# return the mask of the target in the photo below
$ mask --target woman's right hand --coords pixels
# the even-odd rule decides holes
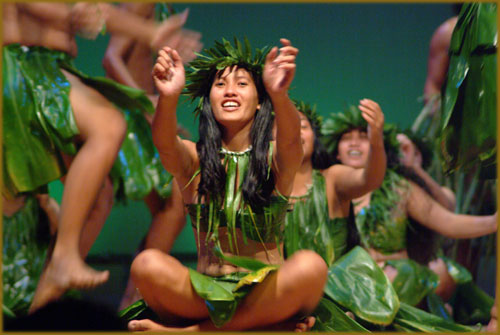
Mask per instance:
[[[152,71],[152,74],[155,85],[160,95],[165,96],[173,96],[178,97],[182,92],[185,82],[185,73],[182,60],[177,51],[169,47],[163,47],[159,52],[158,57]]]
[[[366,120],[368,124],[367,131],[368,137],[372,145],[377,144],[383,146],[383,135],[384,119],[384,115],[379,105],[375,101],[368,99],[361,99],[358,107],[362,114],[362,117]]]

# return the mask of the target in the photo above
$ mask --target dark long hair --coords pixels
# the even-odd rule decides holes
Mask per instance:
[[[328,153],[324,145],[320,139],[321,134],[320,131],[320,126],[313,122],[309,116],[305,113],[301,112],[307,119],[313,131],[314,135],[313,151],[311,159],[312,163],[313,169],[321,170],[326,169],[332,165],[333,161],[331,157]]]
[[[272,136],[272,126],[274,118],[272,111],[272,103],[264,87],[261,77],[248,69],[243,65],[235,65],[236,68],[242,68],[248,71],[251,75],[257,89],[259,99],[260,109],[256,112],[250,133],[250,137],[253,149],[250,156],[248,172],[242,184],[242,193],[245,201],[255,208],[262,206],[268,203],[275,186],[273,173],[269,173],[270,167],[268,157],[270,143]],[[222,131],[221,127],[214,117],[209,98],[210,90],[208,90],[203,97],[203,105],[200,112],[199,129],[199,140],[196,145],[200,161],[201,178],[198,188],[198,192],[200,196],[216,198],[223,194],[225,190],[226,171],[221,162],[220,151],[222,144]],[[217,75],[221,75],[223,70],[212,73],[208,80],[211,84]]]
[[[409,258],[421,264],[426,264],[435,257],[436,253],[438,238],[437,234],[432,230],[424,226],[417,221],[408,216],[409,224],[407,231],[406,240],[407,250]],[[399,153],[399,148],[389,144],[391,142],[385,139],[384,144],[387,160],[387,168],[393,170],[407,180],[414,182],[432,197],[429,189],[423,179],[415,173],[413,169],[404,166],[400,164]],[[360,244],[359,233],[354,225],[348,225],[348,249]],[[336,157],[338,151],[334,152]]]

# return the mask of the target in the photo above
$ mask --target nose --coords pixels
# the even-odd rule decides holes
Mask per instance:
[[[224,96],[227,97],[231,97],[236,95],[235,85],[232,83],[228,83],[225,85]]]
[[[354,137],[351,137],[349,142],[349,146],[358,146],[360,142],[359,139],[360,138],[356,136],[352,136]]]

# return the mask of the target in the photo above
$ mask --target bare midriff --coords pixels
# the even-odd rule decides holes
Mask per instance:
[[[23,11],[17,10],[15,4],[10,4],[4,7],[3,23],[4,31],[4,35],[3,44],[6,45],[16,43],[26,46],[41,46],[48,49],[61,51],[69,54],[74,57],[77,55],[77,45],[75,40],[70,32],[70,27],[63,27],[47,20],[40,20]],[[66,4],[61,4],[65,6]]]
[[[282,245],[278,246],[274,243],[264,243],[247,239],[245,244],[241,231],[237,228],[235,234],[236,238],[237,252],[232,254],[227,237],[227,227],[219,227],[219,237],[221,249],[226,256],[230,256],[234,255],[247,257],[255,259],[267,264],[279,265],[283,263],[283,258]],[[200,243],[198,243],[197,232],[193,229],[198,250],[198,259],[197,270],[201,273],[212,276],[217,276],[227,274],[234,272],[248,272],[248,270],[233,265],[216,256],[211,250],[215,246],[211,242],[206,243],[206,232],[199,232]],[[233,248],[236,249],[235,244],[233,240]]]

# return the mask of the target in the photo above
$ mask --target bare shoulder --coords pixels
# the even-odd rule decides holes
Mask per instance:
[[[348,166],[341,164],[335,164],[325,169],[320,171],[325,179],[325,183],[330,186],[335,185],[338,179],[341,178],[346,173],[352,170],[352,168]]]
[[[349,166],[342,164],[335,164],[324,170],[325,178],[338,178],[342,176],[346,173],[349,173],[356,169]]]
[[[452,34],[457,22],[458,18],[456,16],[447,20],[440,25],[435,31],[432,37],[431,44],[437,47],[441,47],[447,50],[451,39]]]

